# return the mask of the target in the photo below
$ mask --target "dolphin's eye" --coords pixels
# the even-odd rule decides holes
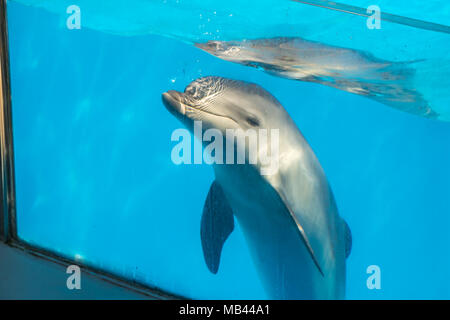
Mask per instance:
[[[257,118],[253,117],[247,117],[247,119],[246,120],[249,125],[254,126],[259,126],[259,120]]]

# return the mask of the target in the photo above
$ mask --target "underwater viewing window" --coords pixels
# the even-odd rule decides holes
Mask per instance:
[[[450,77],[449,1],[348,1],[261,1],[247,5],[239,1],[184,1],[0,0],[1,69],[0,106],[1,191],[0,239],[11,246],[84,269],[155,298],[232,299],[273,299],[313,297],[361,299],[450,299],[450,281],[447,276],[450,264]],[[276,179],[257,171],[222,171],[210,164],[193,132],[200,121],[202,142],[214,142],[202,134],[221,125],[246,129],[278,130],[280,157]],[[312,295],[292,294],[288,286],[298,280]],[[370,276],[381,272],[381,282],[372,285]],[[332,285],[315,285],[326,278]],[[306,217],[297,212],[320,212]],[[293,261],[308,260],[298,268]],[[189,147],[178,152],[182,141]],[[297,159],[296,166],[285,163]]]

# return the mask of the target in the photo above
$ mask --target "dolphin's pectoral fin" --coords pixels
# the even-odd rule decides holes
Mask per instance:
[[[282,193],[279,193],[279,194],[293,221],[295,223],[300,235],[302,240],[306,247],[313,261],[321,275],[324,276],[324,274],[321,268],[318,260],[316,256],[308,238],[305,232],[303,227],[295,214],[288,204],[285,197]]]
[[[344,219],[342,219],[342,221],[344,225],[344,229],[345,245],[345,256],[347,259],[349,255],[350,255],[352,247],[352,236],[351,231],[348,225]]]
[[[234,228],[234,216],[231,208],[220,185],[215,180],[211,186],[204,205],[201,221],[201,239],[204,257],[209,270],[216,275],[219,267],[222,248],[226,240],[233,230]]]

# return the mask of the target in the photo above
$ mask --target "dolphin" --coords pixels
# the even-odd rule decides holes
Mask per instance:
[[[251,163],[246,145],[242,146],[242,140],[233,139],[232,144],[246,150],[246,163],[213,163],[215,179],[211,186],[204,205],[200,232],[205,261],[210,271],[216,273],[219,267],[221,250],[227,238],[234,229],[234,216],[242,229],[252,257],[265,289],[271,299],[343,299],[345,294],[345,271],[346,259],[351,249],[351,234],[347,224],[339,215],[332,192],[321,165],[307,142],[289,115],[275,97],[258,85],[242,81],[212,76],[208,76],[193,81],[181,92],[171,90],[162,94],[162,100],[167,109],[189,129],[193,130],[195,121],[202,121],[202,134],[211,129],[218,130],[225,138],[227,130],[239,130],[243,132],[267,130],[277,130],[279,140],[261,139],[257,146],[257,161]],[[271,152],[278,164],[275,170],[263,174],[263,156],[267,150],[278,150],[271,147],[276,142],[279,152]]]

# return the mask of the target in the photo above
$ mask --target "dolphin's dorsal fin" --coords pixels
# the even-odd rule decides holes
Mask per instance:
[[[201,221],[201,240],[205,261],[209,270],[216,275],[219,267],[222,248],[226,240],[233,230],[234,228],[234,219],[232,210],[220,185],[215,180],[211,186],[204,205]]]
[[[297,228],[299,232],[299,234],[307,249],[314,263],[318,269],[322,276],[324,276],[324,274],[317,259],[313,249],[307,236],[302,225],[301,224],[293,211],[289,205],[284,195],[280,192],[279,194],[293,221],[296,225]]]
[[[347,259],[349,255],[350,255],[352,247],[352,236],[351,231],[348,225],[344,219],[342,219],[342,220],[344,227],[345,246],[345,256]]]

